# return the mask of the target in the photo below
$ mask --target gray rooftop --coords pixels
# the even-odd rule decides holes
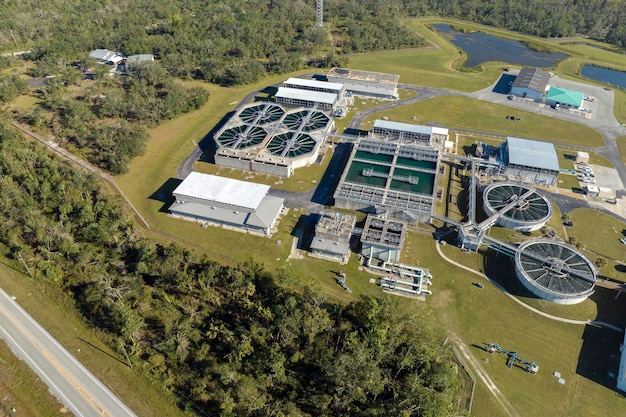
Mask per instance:
[[[444,128],[439,128],[427,126],[419,125],[397,122],[381,120],[375,120],[373,127],[376,128],[388,129],[393,130],[423,134],[430,135],[434,133],[448,135],[448,129]]]
[[[342,68],[331,68],[326,77],[332,77],[379,83],[391,84],[396,85],[399,79],[399,75],[367,71]]]
[[[553,144],[548,142],[544,142],[513,137],[507,137],[508,157],[508,163],[518,165],[547,170],[556,171],[560,170],[557,153]]]
[[[544,93],[550,79],[550,74],[542,70],[534,68],[522,68],[511,87],[527,88],[537,92]]]

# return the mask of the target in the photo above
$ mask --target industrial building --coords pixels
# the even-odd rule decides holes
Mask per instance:
[[[266,195],[270,187],[266,185],[258,184],[194,172],[191,172],[173,192],[176,201],[170,206],[169,210],[172,215],[207,224],[233,228],[237,230],[269,236],[273,233],[283,207],[284,199]]]
[[[340,83],[336,83],[320,81],[311,79],[294,78],[290,78],[283,83],[283,87],[303,90],[312,91],[335,94],[338,96],[342,96],[345,91],[344,85]]]
[[[424,145],[438,149],[442,149],[449,136],[448,129],[444,128],[425,126],[403,123],[381,120],[375,120],[373,126],[371,133],[371,137],[386,140],[395,140],[401,143],[411,143]]]
[[[537,193],[534,189],[530,189],[521,185],[509,183],[496,183],[484,189],[483,196],[483,208],[488,217],[498,215],[494,220],[497,225],[522,232],[528,232],[541,229],[549,220],[553,212],[552,206],[548,200]]]
[[[322,111],[302,108],[288,111],[280,105],[267,102],[247,105],[234,114],[225,125],[214,134],[214,140],[216,144],[215,163],[220,166],[252,171],[285,177],[291,176],[295,169],[315,163],[325,142],[325,136],[335,126],[332,118]]]
[[[550,106],[557,107],[561,107],[577,109],[581,109],[584,96],[582,92],[575,91],[560,87],[551,86],[546,94],[545,103]]]
[[[327,73],[327,80],[332,83],[336,83],[343,84],[346,91],[350,92],[355,95],[359,95],[387,99],[398,99],[397,85],[399,79],[399,75],[365,71],[334,67]]]
[[[376,258],[388,262],[399,262],[402,248],[406,234],[406,226],[403,222],[380,218],[376,216],[369,215],[364,226],[361,238],[361,254],[368,259]]]
[[[535,295],[546,300],[560,304],[576,304],[583,301],[593,294],[596,281],[597,271],[593,264],[581,253],[562,242],[543,239],[526,241],[518,249],[515,255],[515,269],[517,277],[524,286]]]
[[[303,107],[320,109],[325,110],[333,110],[338,101],[339,97],[336,93],[332,93],[299,89],[300,88],[279,87],[275,97],[276,103],[292,107]]]
[[[507,137],[507,140],[501,146],[501,156],[505,171],[504,174],[511,180],[515,180],[542,185],[551,186],[555,184],[560,170],[558,158],[554,145],[551,143],[512,137]]]
[[[551,78],[550,74],[542,70],[535,68],[522,68],[512,85],[510,93],[513,95],[525,98],[530,98],[538,102],[546,92],[550,78]]]
[[[370,138],[360,140],[353,148],[349,160],[334,194],[335,206],[372,213],[386,212],[386,217],[411,223],[425,222],[429,221],[433,206],[439,156],[439,150],[419,144],[405,143]]]
[[[312,241],[310,247],[311,254],[319,257],[332,259],[344,264],[348,262],[350,254],[350,241],[356,221],[356,216],[335,211],[324,210],[321,214],[315,228],[315,233]]]

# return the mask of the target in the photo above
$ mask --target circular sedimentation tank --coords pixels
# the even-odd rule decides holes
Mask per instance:
[[[240,125],[224,130],[216,140],[220,145],[226,148],[239,149],[243,149],[258,145],[264,140],[268,133],[263,128],[256,126],[251,127],[244,125]]]
[[[553,211],[552,206],[547,199],[537,193],[531,188],[520,185],[508,183],[497,183],[485,188],[483,195],[483,207],[486,213],[489,217],[508,207],[509,209],[501,213],[498,219],[497,224],[514,230],[526,232],[538,230],[545,225],[552,215]]]
[[[307,134],[295,134],[290,132],[278,135],[272,138],[267,147],[268,152],[273,155],[291,158],[295,158],[310,153],[315,149],[316,141]]]
[[[290,130],[295,130],[302,128],[302,132],[311,132],[325,128],[331,120],[325,113],[318,111],[308,111],[299,111],[295,113],[288,114],[283,121],[284,125]]]
[[[240,112],[239,117],[244,123],[250,124],[254,123],[257,125],[264,125],[278,121],[285,114],[285,110],[280,106],[273,104],[269,104],[260,104],[245,108]]]
[[[526,288],[538,297],[560,304],[578,304],[593,294],[596,281],[597,271],[593,264],[583,255],[578,251],[562,242],[540,239],[526,242],[519,247],[515,256],[515,268],[517,277]]]

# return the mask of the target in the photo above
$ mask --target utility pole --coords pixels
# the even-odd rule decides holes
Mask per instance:
[[[323,0],[316,0],[316,27],[320,27],[320,29],[323,25]]]

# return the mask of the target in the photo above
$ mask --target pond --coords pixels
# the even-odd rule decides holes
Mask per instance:
[[[500,61],[513,64],[532,67],[549,68],[554,66],[556,61],[570,57],[562,53],[537,52],[530,49],[525,45],[519,41],[509,40],[478,32],[466,33],[455,31],[451,26],[444,24],[436,24],[432,27],[447,38],[456,46],[462,49],[468,56],[468,60],[465,64],[465,67],[473,67],[485,62],[494,61]]]
[[[581,74],[585,77],[597,81],[607,83],[620,88],[626,89],[626,72],[604,68],[599,67],[591,65],[586,65],[582,67]]]

